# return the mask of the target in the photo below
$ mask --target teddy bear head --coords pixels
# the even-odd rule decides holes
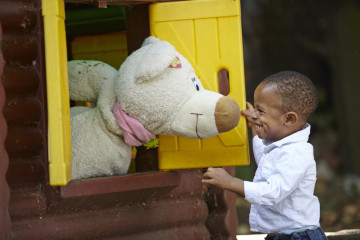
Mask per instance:
[[[145,41],[140,49],[130,55],[122,65],[116,80],[114,88],[116,97],[124,111],[144,124],[145,128],[154,134],[171,135],[177,135],[192,138],[207,138],[229,130],[235,127],[238,123],[240,115],[240,111],[236,102],[232,99],[215,92],[209,91],[204,89],[191,64],[169,43],[150,36]]]

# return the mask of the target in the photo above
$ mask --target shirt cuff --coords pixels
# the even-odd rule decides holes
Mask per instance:
[[[246,200],[251,203],[257,203],[254,201],[259,198],[258,193],[258,189],[257,184],[249,181],[244,181],[244,190],[245,200]]]

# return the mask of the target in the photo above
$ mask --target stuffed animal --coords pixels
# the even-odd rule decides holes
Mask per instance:
[[[77,101],[87,101],[92,103],[93,107],[76,106],[71,108],[70,113],[71,117],[72,165],[72,175],[74,179],[125,174],[129,168],[132,152],[131,147],[140,145],[151,140],[157,135],[176,135],[196,139],[207,138],[232,129],[237,126],[240,116],[240,110],[235,100],[215,92],[205,90],[189,62],[169,43],[153,37],[148,37],[139,49],[128,56],[118,71],[105,63],[97,61],[74,60],[68,62],[70,99]]]

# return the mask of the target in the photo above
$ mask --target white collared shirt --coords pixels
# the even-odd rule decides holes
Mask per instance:
[[[302,228],[306,226],[320,226],[319,222],[320,214],[320,205],[317,197],[313,195],[316,179],[316,165],[313,152],[313,146],[307,142],[310,134],[310,125],[307,123],[303,129],[288,136],[278,141],[270,143],[267,146],[257,135],[253,139],[253,149],[256,162],[258,166],[253,182],[245,181],[244,183],[245,199],[251,203],[250,217],[249,219],[251,231],[255,232],[270,233],[274,233],[292,229]]]

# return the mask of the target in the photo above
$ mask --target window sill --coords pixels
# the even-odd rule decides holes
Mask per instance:
[[[165,172],[153,172],[130,174],[121,176],[76,180],[70,182],[65,186],[61,187],[61,198],[69,198],[91,196],[106,194],[125,192],[130,192],[155,189],[153,190],[164,189],[171,189],[175,187],[179,184],[180,180],[180,173],[177,171],[169,171]]]

